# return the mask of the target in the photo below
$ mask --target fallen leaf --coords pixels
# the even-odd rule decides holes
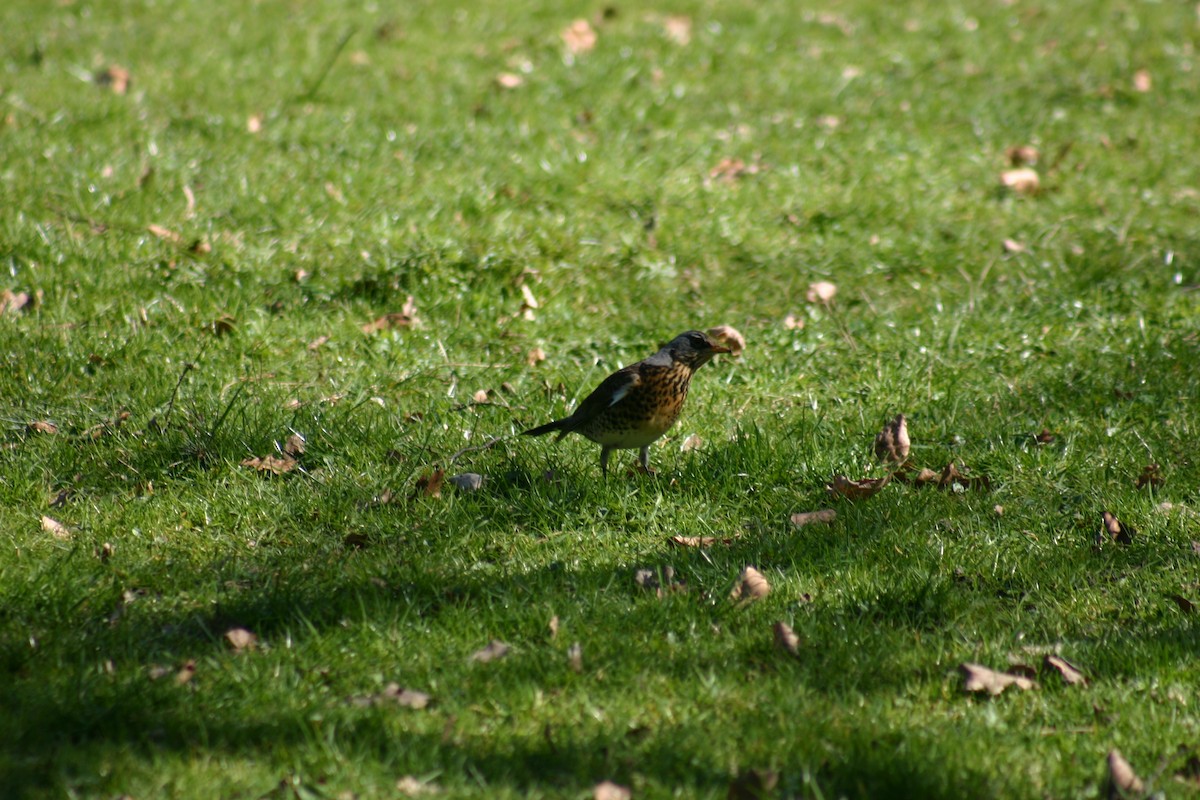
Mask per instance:
[[[674,580],[675,570],[669,564],[661,568],[661,576],[658,570],[646,568],[636,570],[634,576],[635,583],[642,589],[655,590],[661,595],[661,591],[664,585],[669,588],[677,584]]]
[[[731,537],[724,537],[720,538],[712,536],[689,536],[677,535],[669,538],[668,543],[681,547],[693,547],[704,548],[711,547],[719,543],[726,545],[730,544],[735,540]]]
[[[298,460],[304,454],[306,446],[306,442],[303,436],[298,433],[292,433],[285,442],[282,448],[283,453],[294,460]]]
[[[287,473],[298,467],[298,461],[289,457],[280,457],[270,455],[266,456],[246,458],[240,462],[240,465],[252,468],[260,472],[279,475]]]
[[[794,314],[790,313],[785,317],[783,322],[785,329],[792,330],[803,329],[805,326],[805,319],[798,317]]]
[[[1087,686],[1087,680],[1082,671],[1072,664],[1059,656],[1052,654],[1046,654],[1043,661],[1043,666],[1057,672],[1061,675],[1065,683],[1072,685],[1076,685]]]
[[[206,255],[212,252],[212,246],[204,239],[195,239],[187,249],[191,253],[199,255]]]
[[[1108,776],[1109,780],[1107,796],[1110,800],[1114,800],[1130,795],[1141,795],[1144,791],[1144,785],[1129,763],[1115,747],[1108,754],[1107,758]]]
[[[435,784],[429,782],[425,782],[411,775],[401,777],[397,782],[396,789],[400,794],[409,797],[414,797],[437,794],[441,792],[441,788]]]
[[[574,55],[589,51],[595,47],[597,40],[597,34],[586,19],[577,19],[566,28],[560,34],[568,52]]]
[[[385,705],[395,705],[416,710],[426,709],[433,700],[429,694],[416,690],[401,687],[398,683],[390,682],[378,694],[354,696],[348,698],[348,702],[353,705],[365,707]]]
[[[41,518],[41,526],[44,531],[50,533],[52,537],[61,541],[69,541],[72,537],[72,532],[66,525],[48,516],[43,515]]]
[[[31,295],[26,292],[14,292],[8,289],[0,290],[0,315],[19,312],[31,306]]]
[[[550,638],[556,638],[558,633],[560,624],[558,615],[553,615],[549,621],[548,626],[550,633]]]
[[[836,520],[837,515],[835,509],[821,509],[821,510],[805,512],[798,512],[791,515],[790,520],[793,525],[797,527],[802,527],[807,525],[820,523],[827,524],[831,523]]]
[[[1047,444],[1051,443],[1056,439],[1056,435],[1047,428],[1044,427],[1035,437],[1036,444]]]
[[[526,360],[527,364],[533,366],[546,360],[546,355],[544,351],[541,347],[535,347],[527,353]]]
[[[731,781],[726,796],[728,800],[763,800],[763,798],[772,797],[779,780],[778,773],[772,770],[763,770],[751,769],[741,773]]]
[[[147,225],[147,231],[158,238],[173,244],[182,244],[182,239],[181,235],[169,229],[157,224],[152,224]]]
[[[985,691],[994,696],[998,695],[1010,686],[1015,686],[1019,689],[1026,690],[1036,687],[1036,683],[1026,677],[996,671],[981,665],[967,662],[962,664],[958,667],[965,677],[964,690],[970,692],[981,692]]]
[[[703,440],[699,435],[692,433],[685,438],[681,444],[680,448],[680,452],[686,453],[700,449],[703,445]]]
[[[471,660],[480,663],[486,663],[501,659],[507,656],[511,649],[509,645],[499,640],[492,640],[483,648],[477,651],[471,656]]]
[[[955,462],[950,462],[937,477],[937,487],[943,489],[971,489],[988,490],[991,486],[990,479],[986,476],[970,476],[966,474],[966,466],[961,472]],[[924,469],[918,476],[918,483],[923,476]]]
[[[315,352],[328,342],[331,338],[327,335],[322,335],[308,343],[307,348],[310,352]]]
[[[809,284],[806,295],[807,302],[827,304],[831,303],[838,291],[838,287],[833,283],[825,281],[820,281]]]
[[[709,181],[719,180],[725,183],[731,184],[746,175],[757,174],[758,166],[754,164],[747,165],[741,158],[724,158],[709,171],[708,177]]]
[[[1172,594],[1167,596],[1180,608],[1178,609],[1187,614],[1193,613],[1196,609],[1196,604],[1187,598],[1179,594]]]
[[[436,498],[440,498],[442,485],[445,475],[444,470],[439,468],[426,473],[419,477],[416,483],[416,495],[422,495]]]
[[[248,651],[255,649],[257,644],[257,636],[248,630],[238,627],[226,631],[225,638],[231,647],[236,652]]]
[[[691,40],[693,23],[690,17],[679,15],[673,15],[665,18],[663,22],[663,29],[669,39],[680,46],[685,46],[689,44]]]
[[[826,485],[826,489],[831,495],[844,497],[850,500],[863,499],[874,495],[890,482],[891,474],[882,478],[852,480],[840,474],[835,476]]]
[[[1120,544],[1127,545],[1131,544],[1134,535],[1136,535],[1136,530],[1130,526],[1123,525],[1110,511],[1103,511],[1102,516],[1102,527],[1097,538],[1097,543],[1101,544],[1105,541],[1113,541]]]
[[[1165,483],[1165,479],[1160,475],[1160,466],[1156,463],[1147,465],[1143,468],[1142,472],[1135,481],[1134,485],[1137,490],[1149,486],[1153,489],[1160,487]]]
[[[731,326],[727,325],[721,325],[707,329],[707,335],[725,346],[729,347],[733,356],[738,356],[745,350],[746,344],[744,336],[737,330]]]
[[[582,648],[580,642],[574,642],[568,649],[568,663],[573,672],[582,673],[583,669],[582,658]]]
[[[901,413],[885,425],[875,438],[874,445],[874,452],[878,458],[885,463],[900,466],[907,460],[910,449],[910,442],[905,415]]]
[[[489,402],[489,391],[481,389],[475,392],[472,396],[472,401],[477,404],[485,404]]]
[[[752,566],[746,566],[740,574],[738,580],[730,595],[731,600],[736,601],[742,600],[751,601],[766,597],[770,592],[770,585],[765,576]]]
[[[786,652],[794,656],[799,656],[800,638],[788,624],[781,621],[775,623],[773,627],[774,639],[777,646]]]
[[[114,93],[120,95],[125,95],[131,83],[131,75],[128,70],[118,65],[112,65],[93,74],[93,80],[97,85],[108,88]]]
[[[1001,172],[1000,181],[1002,186],[1019,194],[1032,194],[1038,191],[1040,184],[1040,179],[1037,171],[1030,167],[1020,167]]]
[[[477,491],[482,488],[484,481],[484,476],[476,473],[463,473],[449,478],[450,483],[454,485],[459,491],[468,492],[472,492]]]
[[[510,90],[518,88],[524,83],[524,79],[519,75],[509,72],[500,72],[495,79],[496,83],[501,89]]]
[[[1152,87],[1152,77],[1149,71],[1145,69],[1141,69],[1134,72],[1133,85],[1136,92],[1143,93],[1147,93],[1151,91]]]
[[[1027,252],[1027,247],[1023,244],[1011,238],[1005,238],[1002,243],[1002,249],[1005,253],[1012,254],[1019,254]]]
[[[252,134],[257,134],[261,132],[263,128],[264,118],[263,114],[259,113],[251,114],[247,119],[246,126],[247,131]]]
[[[29,422],[28,427],[30,431],[38,433],[53,434],[58,433],[58,427],[53,422],[41,420]]]
[[[632,794],[630,789],[607,780],[595,785],[593,791],[593,800],[630,800]]]

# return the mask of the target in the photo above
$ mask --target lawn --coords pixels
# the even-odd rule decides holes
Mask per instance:
[[[1068,0],[1060,3],[692,2],[629,4],[9,0],[0,13],[0,795],[16,798],[733,797],[966,798],[1200,797],[1200,158],[1200,13],[1194,3]],[[604,478],[595,443],[516,435],[567,413],[608,374],[685,330],[734,326],[747,347],[698,371],[683,418],[652,450],[653,476],[632,471],[637,451],[618,451]],[[874,436],[902,412],[912,444],[904,469],[876,458]],[[967,663],[1022,679],[999,694],[968,691]],[[771,586],[765,597],[730,599],[749,565]],[[1113,750],[1139,777],[1113,790]],[[879,490],[830,492],[837,475]],[[792,515],[826,509],[823,520],[797,526]]]

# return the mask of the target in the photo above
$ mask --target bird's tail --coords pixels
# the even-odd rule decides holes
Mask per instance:
[[[555,431],[559,431],[559,438],[561,438],[570,430],[567,419],[563,419],[553,421],[537,427],[523,431],[521,435],[532,436],[540,436]]]

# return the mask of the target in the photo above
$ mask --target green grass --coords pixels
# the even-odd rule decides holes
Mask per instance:
[[[1191,3],[680,3],[660,8],[440,3],[17,2],[0,10],[0,288],[38,299],[0,317],[0,792],[9,797],[395,797],[397,779],[412,774],[454,797],[585,797],[606,778],[647,797],[724,797],[735,776],[773,770],[785,797],[1097,797],[1110,748],[1126,755],[1152,794],[1196,796],[1188,760],[1200,754],[1198,623],[1170,595],[1200,601],[1200,229],[1198,17]],[[595,444],[513,436],[568,410],[607,373],[683,330],[731,323],[748,337],[746,354],[703,368],[682,421],[652,454],[657,477],[625,475],[631,452],[601,481]],[[880,476],[871,437],[897,411],[908,414],[915,462],[938,470],[952,459],[991,479],[991,491],[946,492],[895,483],[866,501],[832,501],[823,486],[833,475]],[[986,699],[964,694],[959,663],[1034,663],[1056,649],[1090,676],[1084,689],[1042,673],[1038,689]],[[998,188],[1009,146],[1036,145],[1043,190],[1023,197]],[[266,478],[239,462],[275,452],[293,431],[307,438],[301,470]],[[487,476],[481,492],[422,496],[416,480],[437,467]],[[727,600],[740,569],[752,563],[773,583],[770,597],[743,607]],[[432,695],[426,710],[355,704],[392,682]],[[579,16],[594,20],[597,48],[568,59],[559,32]],[[686,586],[660,597],[635,585],[636,570],[672,566]],[[1131,546],[1093,546],[1104,509],[1138,529]],[[361,325],[400,308],[412,294],[421,325],[366,335]],[[133,75],[125,95],[97,86],[91,75],[116,63]],[[771,628],[785,620],[803,640],[798,658],[775,649]],[[790,514],[834,505],[833,525],[793,529]],[[691,41],[679,45],[663,31],[667,13],[691,18]],[[470,655],[495,638],[513,646],[508,658],[482,665]],[[260,637],[254,652],[232,652],[223,634],[240,626]],[[700,551],[671,546],[675,534],[733,538]],[[1165,484],[1138,491],[1132,481],[1148,463],[1160,463]],[[840,287],[830,308],[804,299],[818,279]],[[754,168],[732,181],[711,174],[726,157]],[[69,541],[42,530],[44,514],[71,527]],[[521,74],[520,88],[498,88],[499,72]],[[522,283],[540,304],[524,319]],[[178,243],[148,233],[151,224],[179,233]],[[680,452],[692,432],[705,446]]]

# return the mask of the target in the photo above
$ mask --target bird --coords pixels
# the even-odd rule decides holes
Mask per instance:
[[[717,354],[731,352],[730,348],[720,345],[702,331],[691,330],[677,336],[652,355],[611,374],[581,402],[571,415],[524,431],[522,435],[537,436],[558,431],[557,441],[574,431],[601,445],[600,466],[606,477],[609,456],[614,449],[640,449],[639,461],[643,469],[649,474],[649,446],[668,431],[680,415],[694,373]]]

